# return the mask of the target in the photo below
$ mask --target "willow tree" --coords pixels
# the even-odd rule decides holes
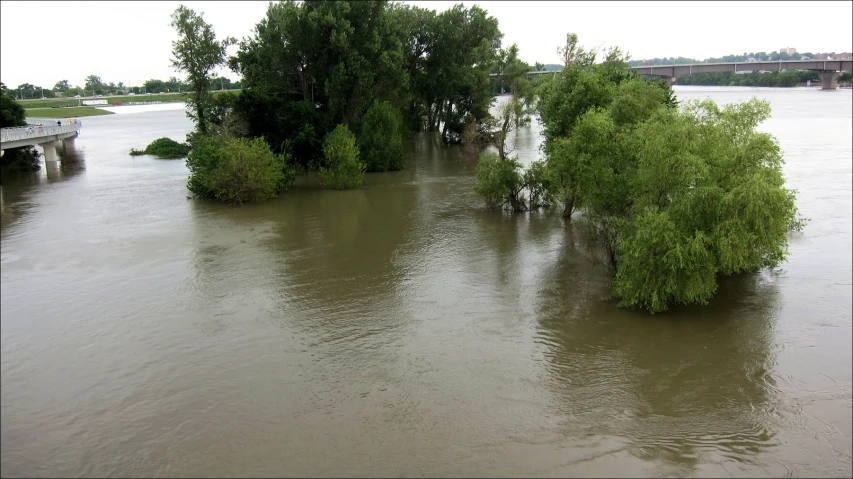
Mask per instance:
[[[226,48],[236,43],[235,39],[230,37],[217,41],[211,25],[205,22],[202,14],[181,5],[173,12],[171,25],[178,33],[178,40],[172,42],[173,47],[171,65],[177,71],[186,73],[191,89],[187,102],[187,116],[196,121],[198,131],[203,134],[207,133],[209,120],[207,112],[212,106],[211,82],[213,69],[225,62]]]
[[[705,304],[715,295],[718,276],[755,271],[780,264],[787,256],[787,233],[803,227],[797,213],[795,191],[786,188],[779,145],[771,135],[757,131],[758,125],[770,116],[769,103],[757,99],[720,108],[711,100],[689,103],[682,110],[660,107],[651,110],[626,94],[622,102],[615,101],[609,108],[590,110],[579,119],[571,135],[583,141],[577,168],[577,187],[584,204],[583,222],[595,243],[604,253],[613,274],[612,290],[624,306],[637,307],[653,313],[665,311],[672,305]]]
[[[550,176],[548,186],[553,194],[565,202],[566,215],[575,207],[583,211],[579,221],[593,252],[603,257],[612,274],[612,291],[623,306],[636,307],[653,313],[665,311],[673,305],[705,304],[716,294],[718,277],[778,266],[787,256],[787,234],[804,226],[797,212],[795,191],[786,188],[779,145],[771,135],[758,131],[758,126],[771,116],[769,104],[758,100],[718,107],[713,101],[693,102],[679,107],[668,86],[644,80],[632,74],[622,53],[613,48],[603,63],[583,66],[583,61],[568,62],[569,66],[540,88],[538,108],[544,127],[546,161]],[[563,52],[568,60],[581,56],[572,36]]]

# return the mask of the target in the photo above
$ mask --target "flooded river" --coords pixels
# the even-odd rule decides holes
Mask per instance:
[[[680,99],[710,97],[722,103],[759,96],[772,102],[774,117],[763,126],[782,143],[789,185],[799,190],[799,209],[812,221],[790,240],[790,258],[779,270],[725,280],[711,305],[654,316],[618,309],[609,301],[606,272],[592,262],[557,210],[512,216],[486,211],[472,191],[476,154],[441,146],[435,137],[420,133],[413,142],[408,170],[367,176],[363,189],[325,192],[309,180],[274,201],[235,208],[187,198],[185,162],[126,155],[162,135],[181,140],[192,126],[181,110],[139,112],[89,118],[62,166],[2,185],[2,324],[2,476],[11,476],[815,476],[851,476],[851,182],[853,150],[850,90],[676,87]],[[538,158],[538,126],[519,131],[517,152],[524,163]]]

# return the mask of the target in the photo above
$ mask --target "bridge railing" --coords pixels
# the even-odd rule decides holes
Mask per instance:
[[[22,127],[4,128],[0,129],[0,143],[43,137],[68,133],[79,131],[82,127],[82,122],[79,120],[72,120],[71,124],[67,120],[60,126],[55,123],[62,120],[53,120],[52,126],[49,120],[44,120],[41,125],[30,125]]]
[[[74,118],[26,118],[25,121],[28,125],[38,125],[51,126],[56,125],[58,121],[61,121],[63,125],[68,123],[75,124],[80,124],[81,120]]]

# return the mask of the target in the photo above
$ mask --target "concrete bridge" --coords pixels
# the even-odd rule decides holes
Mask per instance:
[[[791,61],[741,62],[719,63],[709,63],[674,65],[656,66],[636,66],[631,68],[637,73],[644,76],[652,76],[664,78],[670,85],[674,84],[677,77],[691,74],[717,72],[745,73],[759,71],[809,70],[820,72],[823,90],[835,90],[838,86],[837,80],[842,72],[853,70],[853,60],[793,60]],[[557,71],[530,71],[527,76],[531,80],[538,75],[555,74]],[[490,77],[499,78],[501,74],[490,74]]]
[[[82,122],[78,119],[63,120],[55,119],[27,119],[28,126],[0,129],[0,157],[6,149],[37,145],[43,148],[45,162],[57,162],[56,147],[66,140],[75,138],[82,127]]]
[[[837,80],[841,72],[853,69],[853,60],[799,60],[795,61],[734,62],[728,63],[709,63],[659,66],[637,66],[631,68],[639,75],[663,77],[673,84],[678,76],[700,73],[723,72],[742,73],[760,71],[807,70],[820,72],[823,90],[834,90],[838,88]]]

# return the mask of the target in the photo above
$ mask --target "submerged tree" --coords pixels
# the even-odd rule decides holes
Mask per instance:
[[[612,48],[603,62],[593,65],[569,61],[570,65],[539,89],[538,109],[543,123],[550,192],[564,203],[564,215],[569,216],[574,208],[583,211],[579,222],[594,252],[603,256],[613,275],[612,290],[623,306],[636,307],[655,313],[679,304],[706,304],[716,291],[718,277],[779,265],[787,253],[787,233],[802,227],[795,203],[795,192],[786,188],[779,145],[770,135],[756,131],[759,124],[771,115],[768,103],[756,100],[721,108],[710,101],[689,103],[680,109],[666,84],[640,79],[627,68],[627,57]],[[584,57],[571,36],[565,51],[567,58]]]
[[[218,66],[224,63],[225,59],[226,48],[237,41],[229,37],[218,42],[211,26],[203,20],[203,14],[199,14],[181,4],[172,15],[171,25],[178,33],[178,40],[172,42],[173,46],[171,65],[178,71],[186,73],[188,82],[191,86],[191,94],[187,97],[188,116],[196,121],[198,131],[203,134],[207,133],[209,120],[207,115],[212,103],[210,90],[211,86],[211,73]]]

